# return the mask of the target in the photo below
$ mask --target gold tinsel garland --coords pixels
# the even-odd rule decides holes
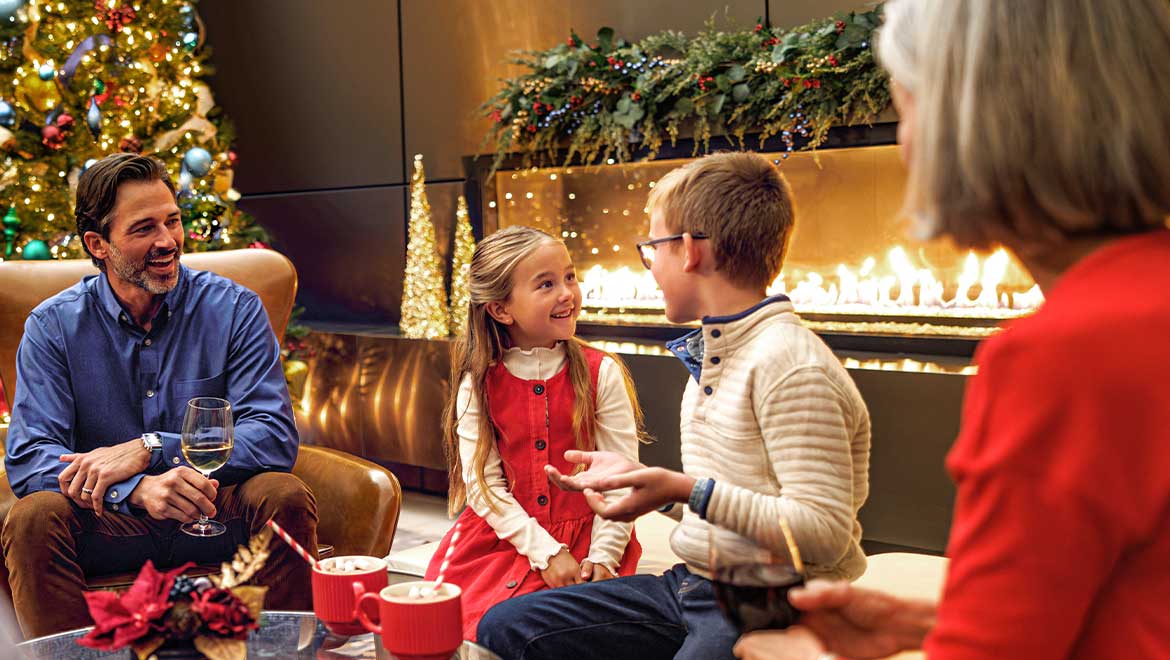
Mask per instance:
[[[403,335],[410,338],[439,338],[447,336],[449,319],[445,303],[443,275],[436,247],[435,232],[425,188],[425,174],[421,154],[414,157],[415,169],[411,182],[411,195],[407,250],[401,311],[400,329]]]

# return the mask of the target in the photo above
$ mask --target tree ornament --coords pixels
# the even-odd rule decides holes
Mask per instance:
[[[450,318],[450,333],[457,336],[463,334],[466,329],[470,299],[470,267],[475,248],[475,240],[470,222],[466,199],[460,194],[457,205],[454,244],[452,255],[451,274],[451,288],[449,300]]]
[[[134,153],[138,154],[142,153],[144,147],[142,141],[137,136],[132,135],[122,138],[119,142],[119,151],[129,153]]]
[[[182,42],[185,48],[190,51],[194,50],[198,46],[199,40],[199,35],[194,32],[189,32],[182,35]]]
[[[38,75],[42,81],[51,81],[56,75],[55,65],[50,61],[41,65],[38,70]]]
[[[48,112],[52,107],[56,106],[59,99],[59,91],[53,82],[42,80],[35,70],[29,68],[21,78],[17,79],[16,92],[17,101],[29,109],[41,113]]]
[[[16,118],[15,111],[11,104],[4,100],[0,100],[0,125],[11,128],[15,125]]]
[[[19,217],[16,215],[15,206],[11,206],[8,210],[2,221],[4,236],[6,245],[5,250],[5,258],[10,259],[14,251],[14,241],[19,232],[22,223]]]
[[[95,95],[100,95],[104,93],[106,89],[106,84],[100,79],[95,79],[93,82],[93,90]]]
[[[51,257],[51,251],[48,244],[44,241],[39,239],[33,239],[26,243],[22,251],[22,258],[25,260],[49,260]]]
[[[160,42],[156,42],[148,48],[149,59],[156,64],[163,62],[169,49],[166,45]]]
[[[104,21],[108,30],[112,33],[120,30],[136,18],[136,12],[130,4],[125,2],[118,3],[117,0],[95,0],[94,4],[95,10],[100,20]]]
[[[400,328],[404,336],[411,338],[440,338],[448,335],[449,318],[444,299],[444,283],[436,248],[435,234],[430,208],[425,189],[425,172],[421,155],[415,155],[415,169],[410,186],[411,196],[407,250],[401,313]]]
[[[86,116],[86,121],[88,126],[95,138],[99,136],[101,132],[102,115],[97,103],[96,97],[91,97],[91,101]]]
[[[184,154],[183,162],[189,171],[193,176],[200,177],[204,176],[210,171],[213,160],[211,155],[206,149],[199,147],[193,147]]]
[[[289,359],[284,362],[283,369],[289,392],[290,398],[295,402],[302,399],[309,372],[309,366],[303,361],[295,359]]]

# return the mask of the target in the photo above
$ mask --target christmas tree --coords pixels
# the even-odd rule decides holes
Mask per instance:
[[[0,258],[68,258],[85,256],[74,226],[73,203],[78,177],[93,160],[121,151],[152,155],[164,160],[179,191],[179,201],[187,234],[186,252],[262,245],[268,238],[251,218],[234,207],[239,195],[231,186],[235,154],[230,150],[233,133],[203,79],[211,73],[202,25],[192,0],[0,0],[0,190],[0,206],[5,234]]]
[[[475,240],[470,222],[466,198],[460,194],[457,205],[454,244],[452,257],[451,288],[449,301],[450,315],[450,334],[459,335],[465,332],[468,318],[470,297],[470,267],[475,248]]]
[[[442,272],[436,248],[436,240],[430,205],[426,193],[425,173],[421,155],[416,155],[414,161],[415,169],[410,186],[411,193],[406,262],[401,312],[400,329],[405,337],[434,339],[447,336],[449,320]]]

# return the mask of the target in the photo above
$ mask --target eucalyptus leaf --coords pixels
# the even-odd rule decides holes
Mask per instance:
[[[681,97],[675,102],[674,110],[680,114],[688,114],[692,112],[694,108],[694,104],[691,98],[687,97]]]
[[[715,76],[715,81],[717,86],[720,91],[725,93],[730,91],[731,83],[727,75],[722,74]]]
[[[559,55],[550,55],[544,59],[543,65],[547,69],[553,69],[564,60],[563,56]]]
[[[597,31],[598,42],[601,52],[606,53],[610,52],[613,47],[614,30],[609,27],[603,27]]]
[[[854,23],[849,23],[837,38],[836,45],[837,49],[843,49],[860,46],[861,42],[865,41],[869,33],[865,28]]]
[[[747,83],[738,83],[732,89],[732,97],[735,102],[741,103],[750,96],[750,89]]]
[[[713,100],[711,104],[711,114],[718,114],[721,112],[726,100],[726,94],[718,94]]]
[[[727,77],[731,82],[736,83],[743,81],[747,75],[747,71],[742,65],[736,64],[729,68],[727,72]]]
[[[777,44],[772,48],[771,59],[772,62],[778,64],[783,62],[784,58],[785,46]]]
[[[632,102],[630,97],[626,95],[619,100],[616,105],[616,111],[623,114],[629,112],[631,107]]]
[[[579,61],[575,59],[570,59],[568,62],[567,71],[567,75],[571,78],[575,77],[579,67]]]

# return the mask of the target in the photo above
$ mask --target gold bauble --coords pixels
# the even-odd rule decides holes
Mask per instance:
[[[28,109],[43,113],[47,112],[60,103],[60,97],[55,82],[51,80],[47,81],[41,79],[36,71],[30,70],[20,78],[15,95],[18,102],[24,105]]]
[[[295,401],[302,397],[309,372],[309,368],[307,364],[301,360],[291,359],[284,362],[284,373],[288,387],[291,399]]]

